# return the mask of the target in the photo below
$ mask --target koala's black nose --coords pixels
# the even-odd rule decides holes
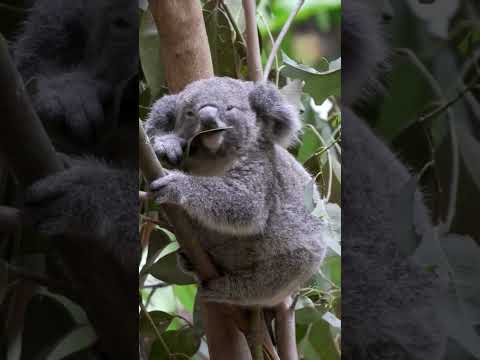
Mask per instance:
[[[198,111],[198,116],[203,129],[208,129],[206,130],[217,128],[218,126],[217,120],[218,110],[217,108],[213,106],[208,105],[203,107]]]

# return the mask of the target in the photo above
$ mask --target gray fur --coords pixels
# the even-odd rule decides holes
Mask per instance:
[[[377,89],[379,85],[377,78],[379,67],[384,64],[388,54],[380,21],[380,12],[368,6],[368,2],[353,0],[342,3],[342,77],[345,81],[342,88],[342,103],[349,106],[360,99],[372,89]]]
[[[173,151],[174,146],[160,146],[161,140],[175,136],[186,142],[197,132],[213,124],[203,124],[197,115],[205,105],[217,107],[216,125],[233,127],[223,132],[219,148],[213,151],[201,142],[198,149],[184,165],[183,171],[173,170],[168,175],[153,182],[151,188],[158,202],[181,205],[191,219],[205,249],[222,272],[222,277],[202,285],[200,295],[208,301],[248,305],[273,306],[297,289],[317,271],[325,253],[325,245],[321,237],[321,222],[307,211],[304,204],[304,189],[312,178],[283,146],[293,140],[300,126],[298,116],[273,85],[257,84],[226,78],[213,78],[192,83],[180,94],[163,98],[156,103],[146,125],[147,132],[159,153]],[[207,113],[215,114],[210,108]]]
[[[403,231],[404,222],[398,220],[398,211],[392,207],[397,197],[402,195],[412,175],[393,153],[348,106],[362,97],[364,88],[369,85],[369,80],[377,71],[379,63],[384,60],[385,47],[380,30],[379,19],[359,1],[348,1],[343,8],[343,55],[348,60],[344,65],[344,94],[342,113],[343,118],[342,141],[343,158],[342,215],[346,221],[342,224],[342,245],[343,251],[342,266],[342,359],[351,360],[376,359],[402,359],[419,360],[442,359],[445,343],[445,335],[435,308],[436,298],[440,293],[436,276],[399,253],[397,235]],[[421,191],[418,189],[413,206],[415,227],[419,237],[432,235],[433,226],[423,201]]]

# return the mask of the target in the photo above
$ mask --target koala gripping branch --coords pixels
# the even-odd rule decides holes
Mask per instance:
[[[213,77],[213,68],[209,45],[202,12],[201,2],[197,0],[176,1],[172,0],[149,0],[149,6],[157,26],[162,47],[162,56],[166,71],[166,77],[169,90],[173,93],[179,92],[187,85],[196,80]],[[251,359],[249,347],[240,329],[248,331],[248,319],[243,309],[222,304],[206,303],[201,302],[202,316],[205,326],[211,360],[247,360]],[[182,209],[167,206],[166,210],[170,220],[175,229],[177,237],[183,249],[194,266],[200,278],[205,281],[218,277],[218,273],[205,252],[200,246],[195,234],[190,231]],[[140,136],[144,138],[140,142],[140,157],[145,156],[149,158],[148,162],[159,162],[153,156],[140,127]],[[156,178],[155,173],[148,173],[152,168],[141,168],[148,181],[152,181],[151,174]],[[266,347],[271,354],[274,350],[269,337],[266,341]],[[162,174],[161,166],[157,165],[158,176]]]
[[[57,157],[49,138],[31,105],[28,96],[25,91],[23,83],[11,59],[5,39],[0,35],[0,82],[4,88],[0,99],[0,113],[3,117],[0,121],[0,152],[4,157],[22,185],[27,186],[39,179],[61,170],[62,166]]]
[[[42,177],[61,170],[61,165],[57,158],[55,151],[40,121],[33,110],[19,75],[11,59],[5,39],[0,34],[0,82],[3,86],[3,92],[0,98],[0,113],[2,117],[0,121],[0,152],[21,184],[26,187]],[[17,209],[0,206],[0,228],[9,231],[14,231],[20,224],[20,213]]]

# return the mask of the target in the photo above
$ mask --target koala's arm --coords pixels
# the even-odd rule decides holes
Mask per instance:
[[[67,167],[64,171],[50,176],[33,184],[26,193],[25,206],[26,217],[31,225],[41,233],[47,236],[65,236],[82,237],[96,239],[96,245],[104,252],[109,254],[119,263],[128,268],[136,268],[132,262],[133,254],[139,254],[139,246],[137,229],[138,209],[138,180],[136,172],[129,169],[119,169],[110,167],[99,161],[91,159],[73,159],[63,155],[62,160]]]
[[[267,185],[262,179],[262,168],[252,163],[248,169],[221,177],[209,177],[193,176],[175,171],[153,182],[151,188],[159,203],[168,203],[180,205],[189,215],[211,229],[228,234],[238,235],[257,234],[263,232],[269,212],[266,199],[267,195]]]

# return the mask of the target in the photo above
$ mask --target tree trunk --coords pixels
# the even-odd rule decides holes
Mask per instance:
[[[203,17],[200,1],[196,0],[150,0],[150,8],[158,28],[162,49],[162,57],[166,71],[167,84],[171,93],[180,92],[185,86],[194,81],[214,76],[208,40]],[[251,359],[249,348],[244,336],[239,329],[239,322],[244,329],[248,327],[244,312],[237,308],[222,304],[202,303],[201,306],[211,360],[244,360]],[[177,238],[183,249],[192,262],[202,280],[208,280],[217,277],[218,273],[208,259],[207,255],[201,248],[195,233],[189,230],[189,225],[182,210],[172,206],[167,206],[166,210],[176,231]]]

